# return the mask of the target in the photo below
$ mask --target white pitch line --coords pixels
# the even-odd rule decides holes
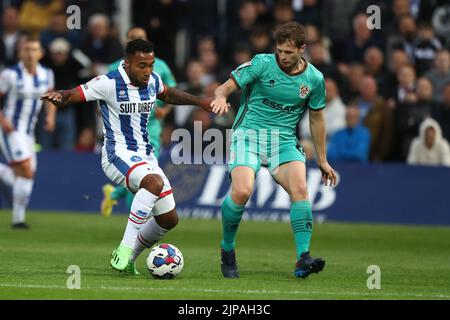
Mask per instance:
[[[287,294],[292,295],[307,296],[310,294],[337,296],[364,296],[371,297],[392,296],[422,298],[431,298],[450,299],[450,295],[440,294],[424,294],[402,293],[375,291],[371,293],[367,292],[338,292],[316,291],[292,291],[264,290],[223,290],[219,289],[173,288],[135,287],[110,287],[106,286],[94,287],[83,287],[82,285],[81,289],[90,290],[96,290],[129,291],[134,291],[138,290],[143,291],[158,291],[189,292],[212,293],[248,294]],[[32,289],[36,288],[41,289],[68,289],[64,286],[54,285],[42,285],[24,284],[18,283],[20,284],[0,284],[0,287],[9,288],[28,288]]]

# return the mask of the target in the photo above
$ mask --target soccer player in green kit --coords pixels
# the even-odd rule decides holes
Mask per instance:
[[[296,127],[307,108],[309,108],[310,128],[317,154],[318,165],[321,171],[324,185],[336,185],[336,174],[327,161],[325,142],[326,132],[323,111],[326,103],[324,78],[322,74],[312,65],[302,58],[306,45],[305,30],[303,26],[295,22],[289,22],[279,27],[275,32],[276,52],[272,54],[257,54],[251,61],[240,66],[231,73],[231,78],[215,90],[215,98],[211,104],[214,110],[226,110],[227,98],[231,93],[239,88],[243,89],[239,112],[233,125],[229,166],[232,188],[222,205],[223,237],[221,243],[221,269],[225,278],[239,278],[239,273],[235,252],[235,237],[246,204],[252,193],[255,179],[261,165],[267,166],[274,180],[284,188],[289,195],[291,201],[290,220],[295,239],[296,253],[295,276],[304,278],[311,274],[321,272],[326,262],[320,258],[312,258],[309,252],[312,231],[313,219],[306,181],[305,154],[296,137]]]
[[[162,119],[170,112],[171,107],[159,100],[156,100],[156,106],[150,116],[147,126],[147,130],[149,135],[149,139],[153,147],[155,157],[158,159],[160,150],[160,138],[162,130]],[[126,204],[128,209],[130,209],[134,196],[125,186],[114,186],[110,184],[103,185],[103,199],[101,205],[101,212],[103,216],[107,217],[111,215],[113,207],[121,198],[126,198]],[[165,84],[170,87],[175,87],[177,84],[175,79],[170,69],[165,61],[156,57],[154,67],[154,72],[158,73]],[[139,27],[131,27],[127,33],[127,42],[137,39],[142,39],[147,40],[147,36],[145,30]],[[109,71],[117,70],[122,59],[120,59],[109,66]]]

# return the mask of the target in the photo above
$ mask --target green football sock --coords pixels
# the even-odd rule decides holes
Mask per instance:
[[[311,205],[309,201],[300,201],[291,203],[290,218],[291,226],[294,233],[296,247],[297,257],[297,261],[303,252],[308,252],[309,250],[312,232],[313,220],[312,214]]]
[[[241,220],[245,205],[241,205],[237,204],[232,200],[229,194],[225,199],[223,203],[221,208],[222,216],[223,234],[223,238],[221,242],[221,247],[226,251],[230,251],[234,249],[235,245],[235,239],[238,227]]]
[[[111,194],[111,198],[114,200],[119,200],[125,197],[125,196],[128,191],[124,186],[119,185],[115,187],[113,192]]]

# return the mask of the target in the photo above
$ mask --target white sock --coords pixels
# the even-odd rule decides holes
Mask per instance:
[[[21,177],[16,177],[13,186],[13,213],[12,224],[25,222],[25,211],[28,205],[33,186],[34,180]]]
[[[137,237],[130,260],[133,263],[139,255],[147,248],[150,248],[161,239],[162,239],[169,230],[162,228],[156,221],[153,216],[146,222],[142,228],[138,233]]]
[[[135,243],[136,238],[139,231],[146,221],[150,215],[155,202],[158,200],[158,196],[156,196],[145,189],[140,189],[135,195],[131,207],[131,211],[128,220],[127,226],[122,240],[121,245],[131,248],[133,248]]]
[[[0,163],[0,180],[7,186],[12,188],[14,183],[15,177],[13,170],[8,166],[2,163]]]

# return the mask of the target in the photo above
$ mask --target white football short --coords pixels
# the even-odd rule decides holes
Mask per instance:
[[[36,156],[35,145],[35,138],[25,133],[17,131],[13,131],[9,134],[5,134],[1,129],[0,131],[0,148],[4,156],[6,161],[11,165],[17,164],[29,159],[31,160],[31,166],[33,171],[35,171],[37,162]]]
[[[113,156],[110,155],[110,159],[108,159],[108,154],[103,147],[102,154],[102,168],[108,178],[116,184],[126,186],[128,190],[135,193],[139,190],[141,182],[146,175],[151,174],[158,174],[162,179],[164,184],[158,200],[155,204],[152,212],[155,216],[169,212],[175,208],[175,203],[172,188],[168,179],[160,167],[156,158],[152,153],[148,155],[127,150],[115,150]]]

